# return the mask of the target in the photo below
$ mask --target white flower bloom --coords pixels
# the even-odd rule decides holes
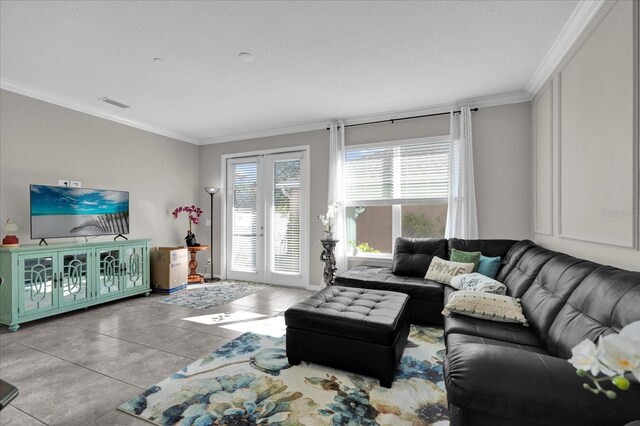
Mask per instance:
[[[325,232],[332,233],[335,219],[337,214],[338,210],[342,203],[338,202],[332,204],[327,207],[327,211],[325,215],[318,215],[318,219],[321,221],[325,228]]]
[[[597,358],[597,351],[596,346],[590,339],[585,339],[572,349],[572,356],[568,361],[577,369],[591,372],[594,376],[598,374],[600,370],[600,364]]]
[[[622,328],[619,334],[620,335],[630,339],[634,341],[638,344],[637,351],[640,352],[640,321],[636,321],[629,324]]]
[[[640,321],[636,321],[625,326],[620,332],[620,335],[630,339],[634,342],[635,346],[635,352],[636,356],[640,356]],[[630,369],[633,375],[640,381],[640,364],[634,368]]]
[[[638,326],[633,323],[622,329],[620,334],[611,334],[602,338],[599,346],[602,349],[599,357],[602,363],[614,371],[618,374],[622,374],[627,371],[632,371],[636,377],[640,369],[640,334],[636,331],[640,329],[640,322],[638,322]]]

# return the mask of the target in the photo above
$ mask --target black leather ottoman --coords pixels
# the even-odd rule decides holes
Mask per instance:
[[[325,288],[301,302],[294,305],[285,311],[286,335],[286,352],[290,364],[299,364],[302,360],[378,378],[381,386],[389,388],[394,380],[395,372],[403,353],[409,332],[408,309],[408,295],[397,292],[335,286]]]

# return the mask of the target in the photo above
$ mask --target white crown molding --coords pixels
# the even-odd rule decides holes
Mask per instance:
[[[280,128],[267,129],[249,132],[238,134],[212,137],[200,139],[196,144],[203,145],[213,144],[252,139],[289,134],[296,133],[300,133],[324,129],[329,125],[329,121],[325,121],[323,122],[319,122]]]
[[[359,116],[338,120],[346,125],[357,124],[375,121],[380,121],[397,119],[410,116],[415,116],[439,113],[448,111],[452,108],[458,108],[462,105],[467,105],[480,108],[524,102],[528,102],[532,99],[527,91],[516,92],[462,100],[447,104],[443,104],[422,108],[401,110],[376,114]],[[204,138],[199,141],[199,145],[204,145],[229,142],[266,137],[326,129],[333,120],[327,120],[325,121],[282,128],[268,129],[239,134],[216,137]]]
[[[180,134],[144,123],[128,119],[117,115],[104,112],[81,102],[75,101],[52,93],[37,89],[18,83],[4,79],[0,79],[0,88],[9,91],[46,102],[115,122],[163,136],[194,144],[198,144],[198,139],[187,135]]]
[[[596,14],[605,3],[605,0],[581,0],[578,4],[560,32],[558,36],[531,78],[526,88],[531,98],[537,93],[551,75],[560,62],[580,36]]]

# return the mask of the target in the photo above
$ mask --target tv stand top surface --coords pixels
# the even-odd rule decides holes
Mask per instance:
[[[110,238],[107,240],[93,240],[73,242],[58,242],[52,243],[51,240],[47,240],[48,245],[28,244],[22,244],[16,247],[0,246],[0,252],[39,252],[66,249],[75,249],[83,247],[99,247],[120,246],[130,244],[143,243],[147,243],[152,240],[149,238],[138,239],[120,240],[114,241],[112,236],[106,236],[103,238]]]

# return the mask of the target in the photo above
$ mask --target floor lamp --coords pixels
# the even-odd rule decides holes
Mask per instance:
[[[213,226],[214,228],[213,219],[213,198],[216,193],[220,191],[220,188],[214,187],[204,187],[204,189],[210,196],[211,201],[210,208],[210,254],[211,258],[210,271],[210,280],[213,281]]]

